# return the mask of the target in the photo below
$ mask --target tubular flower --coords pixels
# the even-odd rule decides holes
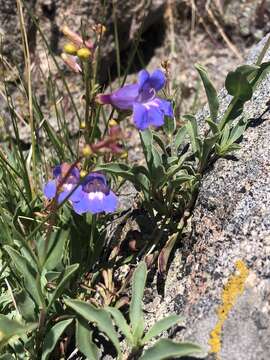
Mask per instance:
[[[111,152],[115,154],[119,154],[123,153],[124,149],[120,143],[120,141],[128,138],[128,134],[123,132],[122,131],[119,125],[112,125],[114,126],[110,126],[108,132],[108,136],[107,136],[96,143],[91,145],[92,151],[97,153],[98,152]]]
[[[110,104],[115,107],[122,110],[133,110],[133,120],[137,128],[143,131],[151,125],[157,126],[162,126],[164,123],[164,116],[173,117],[173,110],[171,102],[160,98],[155,94],[164,87],[166,80],[164,73],[161,70],[157,69],[151,75],[145,70],[140,71],[138,77],[138,83],[127,85],[110,94],[101,94],[97,95],[97,102],[104,104]]]
[[[71,193],[78,184],[80,180],[80,173],[77,167],[73,167],[70,171],[71,166],[66,163],[61,164],[63,165],[57,165],[53,170],[53,179],[47,182],[44,187],[43,192],[47,199],[51,200],[58,194],[57,201],[59,203],[63,202],[67,198],[71,201],[72,205],[74,201],[79,201],[80,197],[81,189],[80,185],[71,195]],[[68,174],[69,171],[71,172]]]
[[[82,69],[79,63],[78,62],[78,57],[73,55],[70,55],[63,53],[62,52],[61,57],[62,59],[69,68],[76,73],[82,72]]]
[[[108,213],[116,210],[118,202],[117,196],[111,191],[107,183],[105,176],[99,173],[90,173],[84,177],[80,185],[80,173],[78,167],[73,167],[70,172],[70,164],[64,163],[61,165],[56,166],[53,170],[53,179],[46,183],[43,190],[47,199],[51,200],[57,196],[57,200],[58,204],[68,198],[75,212],[79,214],[89,212],[93,214],[104,212]]]
[[[94,49],[92,48],[94,47],[92,43],[89,39],[85,41],[83,40],[81,36],[74,32],[66,26],[63,26],[62,29],[62,33],[75,45],[80,48],[81,47],[85,46],[90,49]]]
[[[85,178],[82,184],[82,188],[80,196],[80,200],[73,203],[73,207],[75,212],[79,214],[89,212],[94,214],[99,213],[103,211],[107,213],[113,212],[117,209],[118,201],[117,196],[111,191],[107,183],[105,176],[99,173],[89,173]]]

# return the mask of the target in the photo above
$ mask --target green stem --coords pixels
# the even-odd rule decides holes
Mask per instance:
[[[116,12],[116,2],[117,1],[113,0],[112,4],[113,6],[113,18],[114,32],[115,42],[116,56],[117,72],[119,87],[120,85],[121,81],[120,79],[121,73],[121,69],[120,50],[119,43],[118,30]]]
[[[90,67],[89,61],[85,61],[83,65],[84,66],[84,70],[85,90],[85,122],[87,131],[86,132],[86,143],[90,143],[89,142],[92,132],[92,123],[90,115],[90,69],[89,65]]]
[[[267,41],[265,43],[263,48],[256,61],[255,65],[259,66],[262,62],[270,46],[270,36],[269,34]]]
[[[228,120],[228,119],[234,108],[234,107],[239,99],[240,98],[234,97],[231,101],[222,119],[218,124],[220,131],[222,131]]]
[[[96,215],[91,215],[91,229],[89,245],[87,257],[87,261],[86,264],[87,268],[86,271],[89,271],[89,268],[92,266],[93,262],[95,242],[94,241],[94,237],[96,226]]]

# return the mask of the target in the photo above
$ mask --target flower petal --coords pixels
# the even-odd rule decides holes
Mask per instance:
[[[114,106],[120,109],[127,110],[131,110],[133,106],[133,104],[138,96],[139,92],[139,85],[137,84],[130,84],[132,85],[127,85],[123,87],[112,93],[110,97],[111,103]]]
[[[82,214],[87,212],[88,210],[88,201],[87,196],[84,195],[80,200],[79,202],[73,202],[72,204],[73,208],[76,213],[81,215]]]
[[[56,178],[60,176],[61,176],[61,165],[56,165],[53,169],[53,177]]]
[[[144,130],[149,127],[149,125],[147,111],[146,107],[139,103],[135,103],[133,107],[133,120],[135,124],[136,127],[141,130]]]
[[[106,195],[102,193],[89,193],[88,196],[88,200],[87,211],[89,211],[94,214],[105,211],[104,210],[105,203],[104,205],[104,203]],[[98,194],[100,195],[97,195]]]
[[[69,197],[70,191],[64,191],[60,193],[57,200],[58,202],[58,204],[60,204],[68,198],[69,199],[70,199]]]
[[[160,109],[166,116],[172,117],[174,116],[173,111],[173,107],[171,102],[160,98],[157,98],[154,100],[157,105],[158,103],[158,105]]]
[[[156,91],[158,91],[164,87],[166,80],[166,78],[164,73],[162,70],[156,69],[151,75],[149,80],[152,88],[153,87]]]
[[[57,185],[55,180],[53,180],[49,181],[49,182],[45,184],[43,191],[45,196],[46,196],[46,198],[50,200],[51,199],[55,197],[57,189]]]
[[[157,107],[155,106],[151,106],[148,111],[148,121],[150,125],[153,125],[158,127],[163,125],[164,123],[164,115],[162,111]]]
[[[139,91],[141,91],[144,85],[148,80],[150,76],[148,72],[149,71],[143,70],[141,70],[138,75],[138,79]]]
[[[106,213],[114,212],[117,208],[118,203],[118,199],[116,195],[111,191],[110,191],[108,195],[105,197],[104,202],[104,206],[103,208]]]
[[[75,186],[71,186],[73,187],[71,188],[67,190],[67,189],[60,193],[58,197],[58,202],[59,204],[63,202],[67,198],[72,202],[79,202],[83,196],[82,188],[80,185],[70,196],[70,194],[73,190]]]

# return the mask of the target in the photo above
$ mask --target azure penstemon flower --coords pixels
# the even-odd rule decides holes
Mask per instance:
[[[73,207],[75,211],[79,214],[90,212],[94,214],[102,212],[110,213],[116,210],[118,204],[118,200],[116,195],[111,191],[107,183],[105,176],[99,173],[90,173],[84,178],[82,185],[81,196],[79,201],[73,203]]]
[[[106,179],[105,176],[99,173],[90,173],[80,182],[80,173],[78,168],[73,166],[70,171],[70,164],[64,163],[61,165],[56,166],[53,170],[53,179],[46,183],[44,187],[44,194],[49,201],[57,196],[57,202],[60,203],[67,199],[70,201],[75,212],[79,214],[89,212],[93,214],[104,212],[108,213],[116,210],[118,203],[117,196],[111,191]],[[67,174],[69,170],[71,174]]]
[[[58,165],[54,167],[53,172],[53,179],[47,182],[44,187],[43,191],[46,198],[50,200],[54,198],[58,195],[57,200],[58,204],[62,202],[67,198],[72,202],[74,201],[78,201],[80,198],[81,185],[75,190],[73,189],[79,184],[80,178],[80,173],[78,168],[73,166],[70,171],[71,165],[64,163],[62,165]]]
[[[171,102],[160,98],[157,96],[157,92],[164,87],[166,80],[164,73],[161,70],[157,69],[151,75],[145,70],[140,71],[138,78],[138,83],[127,85],[110,94],[101,94],[97,95],[97,101],[102,104],[110,104],[119,109],[126,110],[133,110],[133,121],[138,129],[143,130],[147,128],[151,125],[158,126],[162,126],[164,123],[164,116],[173,117],[173,110]]]

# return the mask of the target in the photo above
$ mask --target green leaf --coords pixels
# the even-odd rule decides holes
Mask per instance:
[[[37,327],[38,324],[31,324],[23,325],[16,321],[10,319],[4,315],[0,314],[0,350],[6,345],[7,345],[11,338],[15,337],[20,337],[33,330]]]
[[[217,141],[218,137],[219,139],[219,134],[216,134],[211,137],[208,137],[204,139],[202,148],[201,163],[201,169],[202,171],[207,163],[209,155],[214,146]]]
[[[226,78],[225,82],[225,86],[229,94],[243,101],[247,101],[251,99],[253,91],[252,92],[252,87],[248,81],[245,75],[244,76],[241,72],[235,71],[233,72],[229,72]]]
[[[216,90],[213,85],[208,76],[206,69],[202,66],[196,63],[195,67],[199,73],[200,76],[204,86],[208,101],[211,118],[213,122],[216,122],[218,113],[219,105],[219,103]]]
[[[61,263],[64,251],[65,246],[69,235],[69,231],[63,230],[61,229],[52,235],[50,239],[50,246],[48,252],[48,253],[44,266],[47,270],[52,270],[56,268]]]
[[[265,77],[270,70],[270,62],[264,62],[259,66],[259,70],[257,72],[255,79],[252,80],[251,85],[253,89],[253,91],[257,88],[260,83]]]
[[[0,356],[0,360],[14,360],[14,358],[11,354],[5,353],[7,354],[4,354]]]
[[[153,169],[159,169],[162,165],[162,159],[160,154],[154,145],[152,148],[152,155],[153,159],[152,166]]]
[[[242,65],[238,67],[237,67],[235,71],[242,74],[243,75],[247,77],[248,76],[254,73],[258,73],[257,72],[260,68],[259,66],[253,65]]]
[[[121,354],[120,345],[117,334],[113,326],[112,320],[107,312],[103,309],[99,309],[93,306],[92,304],[83,302],[84,301],[65,299],[64,301],[66,305],[74,310],[78,314],[88,321],[95,323],[100,330],[105,333],[112,342],[116,349],[119,355]]]
[[[140,131],[140,136],[144,154],[147,164],[152,160],[152,153],[153,139],[153,135],[151,131],[152,130],[147,129],[143,131]]]
[[[23,319],[29,322],[36,321],[37,319],[37,314],[35,311],[35,303],[24,289],[22,289],[17,292],[14,293],[14,297],[18,308],[21,315],[22,315]]]
[[[158,134],[154,133],[153,136],[153,138],[155,141],[159,146],[163,152],[164,153],[166,154],[166,146],[162,139]]]
[[[25,286],[26,289],[35,301],[37,305],[42,306],[42,300],[38,291],[37,286],[36,279],[37,275],[35,271],[26,259],[25,257],[21,256],[21,255],[18,251],[7,245],[3,247],[6,250],[10,257],[12,261],[12,263],[16,268],[20,274],[24,278],[24,282]]]
[[[177,233],[173,233],[175,234],[170,235],[166,243],[161,250],[158,257],[158,270],[160,274],[164,274],[166,271],[169,258],[172,250],[174,246],[177,239]]]
[[[97,346],[93,343],[92,338],[92,333],[89,329],[86,322],[80,319],[76,319],[76,345],[80,352],[81,352],[90,360],[98,360],[99,358],[98,350]]]
[[[202,349],[197,345],[190,343],[185,342],[181,343],[176,343],[171,340],[167,339],[162,339],[156,342],[154,346],[146,350],[139,360],[162,360],[182,357],[192,355],[196,353],[201,353]]]
[[[242,148],[241,147],[239,144],[235,143],[230,145],[226,148],[224,155],[233,151],[236,151]]]
[[[171,118],[167,116],[165,116],[164,123],[164,124],[163,128],[167,135],[169,136],[173,135],[173,134],[176,129],[176,122],[174,117],[172,118]]]
[[[242,114],[244,107],[244,103],[246,102],[238,98],[233,98],[231,102],[227,108],[224,115],[221,120],[218,124],[220,131],[223,130],[224,126],[232,120],[236,119],[238,117]]]
[[[63,292],[67,283],[71,278],[77,270],[79,268],[79,264],[72,264],[74,265],[67,266],[59,277],[61,279],[55,290],[52,295],[52,297],[49,303],[48,307],[50,307],[54,302]]]
[[[215,123],[210,119],[206,119],[206,121],[210,128],[213,134],[215,134],[219,133],[219,128],[217,124]]]
[[[74,319],[66,319],[68,320],[64,320],[57,323],[46,333],[43,345],[42,354],[41,360],[48,360],[51,353],[54,349],[60,337],[65,330],[71,323]]]
[[[165,331],[176,324],[184,320],[183,319],[183,318],[177,315],[172,315],[170,316],[169,316],[156,322],[148,331],[145,335],[142,341],[143,341],[144,345],[146,343],[154,337],[158,336],[159,335],[164,331]]]
[[[222,131],[222,135],[220,145],[222,147],[226,146],[227,142],[229,138],[230,132],[230,125],[228,124],[226,124]]]
[[[134,272],[132,280],[132,296],[130,305],[129,310],[129,315],[132,332],[133,336],[136,340],[136,341],[140,340],[143,334],[144,330],[144,319],[143,314],[142,303],[144,291],[147,275],[147,268],[145,262],[142,261],[138,266]]]
[[[150,187],[151,183],[149,178],[150,176],[146,167],[139,165],[141,166],[135,166],[137,165],[133,166],[132,171],[134,179],[132,182],[138,192],[142,191],[146,197],[148,193],[149,195]]]
[[[95,168],[95,171],[103,171],[110,174],[120,176],[125,179],[128,180],[133,180],[133,175],[130,166],[127,165],[122,163],[110,163],[106,164],[97,164]]]
[[[153,186],[157,187],[164,181],[165,175],[165,169],[162,163],[162,159],[159,153],[155,147],[154,145],[152,148],[152,160],[149,164],[149,174],[151,177],[151,181]]]
[[[238,123],[234,126],[230,133],[229,142],[231,144],[232,144],[238,140],[243,134],[245,131],[247,126],[247,122],[242,118],[243,119],[240,119]]]
[[[192,115],[185,115],[183,116],[187,122],[185,126],[189,135],[193,151],[195,155],[201,154],[200,153],[200,144],[198,140],[198,128],[196,118]]]
[[[109,306],[104,309],[109,312],[113,318],[117,326],[121,331],[131,346],[133,343],[133,339],[132,335],[131,330],[126,320],[119,309],[113,307],[109,307]]]
[[[179,147],[182,144],[187,133],[187,131],[186,126],[183,126],[179,128],[174,138],[174,145],[176,149],[177,151]]]
[[[176,186],[179,186],[184,183],[188,181],[190,181],[194,180],[195,177],[191,175],[182,175],[178,176],[177,174],[176,178],[171,180],[171,183]]]

